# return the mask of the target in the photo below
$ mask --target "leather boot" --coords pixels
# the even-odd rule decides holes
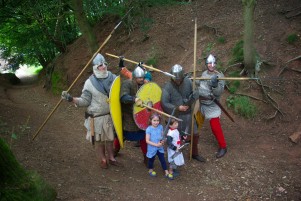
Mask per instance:
[[[219,148],[217,155],[216,153],[216,158],[220,158],[224,156],[227,152],[227,148]]]
[[[200,162],[206,162],[206,159],[202,157],[202,156],[198,154],[198,148],[199,136],[193,136],[193,140],[192,153],[192,158]]]

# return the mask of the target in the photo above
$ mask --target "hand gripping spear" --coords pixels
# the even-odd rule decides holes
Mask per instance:
[[[143,64],[142,65],[142,66],[151,70],[163,73],[164,74],[171,77],[175,77],[175,76],[167,72],[165,72],[156,68]],[[126,61],[134,64],[138,64],[139,63],[125,58],[124,57],[124,61]],[[107,55],[114,58],[120,59],[120,57],[112,54],[106,53],[106,55]]]
[[[68,93],[74,85],[78,80],[79,78],[89,66],[95,57],[106,44],[110,39],[115,31],[120,25],[123,21],[123,20],[133,8],[132,6],[130,9],[123,17],[120,21],[114,28],[106,39],[99,48],[94,54],[83,69],[82,70],[71,85],[67,90]],[[34,140],[52,115],[56,110],[62,101],[64,99],[60,99],[60,100],[56,105],[55,107],[51,112],[43,123],[33,137],[32,140]]]

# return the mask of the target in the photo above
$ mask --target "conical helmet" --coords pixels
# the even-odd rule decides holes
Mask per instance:
[[[172,66],[170,73],[176,77],[173,77],[174,80],[182,80],[184,77],[184,70],[182,66],[178,64],[174,64],[176,65]]]
[[[146,71],[142,68],[139,66],[138,66],[134,69],[133,73],[133,77],[136,78],[142,78],[143,77],[144,78]]]
[[[212,64],[216,64],[216,59],[211,53],[206,59],[206,65],[210,63]]]

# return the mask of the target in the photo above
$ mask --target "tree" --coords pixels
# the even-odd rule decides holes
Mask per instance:
[[[242,0],[242,1],[244,8],[244,15],[243,13],[244,21],[244,41],[243,45],[244,57],[244,62],[245,70],[250,76],[254,76],[256,60],[256,52],[254,46],[254,12],[256,4],[256,0]]]
[[[89,22],[86,14],[84,11],[83,4],[83,0],[70,0],[70,4],[73,9],[78,25],[79,26],[84,38],[85,38],[89,46],[91,53],[94,54],[94,52],[98,49],[98,45],[96,37],[93,31],[93,29]]]

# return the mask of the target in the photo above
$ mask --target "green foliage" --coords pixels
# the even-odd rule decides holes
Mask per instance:
[[[51,87],[53,94],[58,95],[63,91],[64,87],[63,76],[61,72],[54,71],[52,74],[51,81],[52,87]]]
[[[240,81],[236,80],[229,82],[227,82],[228,88],[230,93],[233,94],[237,91],[240,86]],[[228,76],[231,77],[239,77],[239,72],[237,71],[232,71],[231,73],[230,71]]]
[[[66,4],[63,4],[62,1],[57,1],[49,0],[51,1],[41,0],[34,3],[30,1],[22,1],[18,3],[14,1],[6,1],[0,9],[0,49],[4,52],[3,54],[5,59],[13,58],[20,55],[23,57],[23,61],[19,64],[28,64],[35,65],[39,64],[45,67],[58,53],[65,51],[66,45],[71,43],[78,35],[78,30],[72,13]]]
[[[151,50],[150,57],[147,61],[146,64],[154,66],[157,66],[158,60],[158,53],[156,47],[152,46]]]
[[[18,162],[11,151],[8,146],[2,138],[0,138],[0,189],[1,201],[8,201],[12,200],[17,201],[51,201],[56,199],[56,194],[55,190],[46,183],[37,173],[33,172],[27,172]]]
[[[216,43],[208,43],[202,53],[203,58],[204,57],[207,57],[209,55],[213,48],[215,44]]]
[[[242,96],[235,96],[231,95],[227,98],[226,102],[228,107],[233,109],[236,114],[238,114],[243,117],[247,118],[251,118],[255,117],[256,113],[257,113],[257,109],[256,105],[253,104],[248,97]]]
[[[224,44],[225,44],[226,40],[224,37],[218,37],[217,41],[219,42],[217,43]]]
[[[237,42],[232,50],[232,58],[229,63],[232,64],[238,62],[243,62],[244,60],[243,44],[244,43],[242,39],[241,41],[239,41]]]
[[[287,39],[286,39],[289,44],[294,44],[298,39],[298,35],[296,34],[291,34],[287,36]]]

